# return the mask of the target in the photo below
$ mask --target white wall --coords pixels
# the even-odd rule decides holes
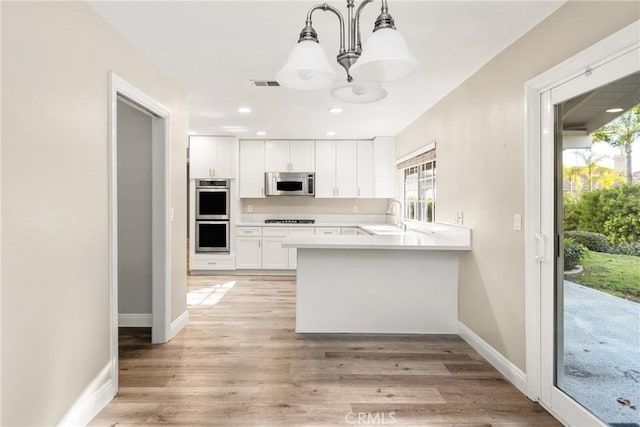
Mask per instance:
[[[185,162],[188,128],[186,92],[163,74],[144,56],[103,21],[84,2],[1,2],[2,14],[2,208],[2,376],[2,425],[55,425],[79,396],[109,363],[108,80],[108,72],[113,71],[171,109],[171,204],[176,208],[172,231],[172,320],[186,310],[186,269]]]
[[[592,2],[570,1],[488,63],[475,74],[419,118],[396,137],[396,156],[400,157],[417,149],[427,141],[437,141],[438,175],[437,221],[455,223],[455,211],[463,211],[465,225],[473,228],[473,251],[460,257],[460,274],[459,315],[462,322],[521,369],[525,369],[524,280],[524,244],[522,232],[513,231],[513,214],[524,212],[524,134],[525,130],[524,87],[525,82],[639,18],[640,11],[637,2]]]
[[[152,314],[152,309],[152,156],[152,120],[150,116],[122,102],[117,103],[117,119],[118,217],[118,307],[119,313]]]

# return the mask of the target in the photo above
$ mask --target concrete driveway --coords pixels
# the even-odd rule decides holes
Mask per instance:
[[[607,423],[613,425],[640,426],[640,304],[612,296],[565,280],[564,315],[564,376],[560,376],[558,385],[569,395]],[[618,399],[629,400],[629,405],[619,403]]]

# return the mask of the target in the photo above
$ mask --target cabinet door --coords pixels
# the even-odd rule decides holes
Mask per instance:
[[[236,237],[236,269],[262,269],[262,264],[261,255],[262,257],[261,241],[261,237]]]
[[[395,142],[393,137],[376,137],[373,143],[373,161],[375,166],[374,175],[374,197],[379,198],[392,198],[396,197],[395,192],[395,176],[396,172],[395,157]]]
[[[336,196],[340,198],[355,198],[357,193],[356,176],[356,141],[335,141],[336,153],[336,161],[335,165],[336,177],[336,183],[337,191]]]
[[[302,140],[294,141],[296,140],[290,142],[289,151],[289,160],[292,172],[315,172],[315,145],[314,141]]]
[[[219,137],[215,139],[215,159],[213,169],[213,177],[218,178],[225,178],[232,179],[235,177],[234,170],[235,161],[234,150],[234,146],[235,138],[231,137]]]
[[[370,198],[374,197],[374,174],[373,151],[373,141],[357,141],[357,164],[356,168],[357,178],[357,197]]]
[[[289,171],[289,141],[266,140],[265,143],[265,152],[264,156],[265,172],[285,172]]]
[[[239,190],[240,198],[260,198],[264,197],[264,184],[265,180],[264,159],[265,146],[264,141],[258,140],[244,140],[240,142],[240,162],[239,185]]]
[[[189,142],[190,177],[195,179],[212,177],[213,169],[215,168],[216,146],[216,141],[214,137],[202,136],[191,136]]]
[[[262,266],[263,269],[288,269],[289,263],[288,257],[290,249],[281,247],[284,237],[263,237],[262,260],[263,261]]]
[[[335,197],[335,193],[336,187],[335,183],[336,171],[336,162],[335,141],[316,141],[315,168],[315,180],[316,192],[315,196],[319,198],[328,198]]]

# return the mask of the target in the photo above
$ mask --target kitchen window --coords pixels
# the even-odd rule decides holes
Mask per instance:
[[[435,222],[436,192],[436,166],[435,149],[432,149],[399,164],[398,168],[403,170],[404,214],[404,219],[422,222]]]

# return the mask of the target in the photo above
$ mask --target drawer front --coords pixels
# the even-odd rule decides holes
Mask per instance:
[[[262,227],[236,227],[236,236],[261,236],[262,234]]]
[[[224,259],[198,259],[190,258],[190,270],[235,270],[235,259],[231,257],[228,257]]]
[[[262,234],[263,232],[263,236],[271,236],[282,237],[287,236],[289,231],[289,227],[263,227]]]
[[[289,235],[314,235],[315,231],[314,227],[290,227],[289,230]]]
[[[340,235],[341,231],[340,227],[317,227],[315,230],[315,234],[318,235]]]
[[[341,230],[341,234],[344,235],[357,235],[358,233],[358,229],[355,227],[342,227]]]

